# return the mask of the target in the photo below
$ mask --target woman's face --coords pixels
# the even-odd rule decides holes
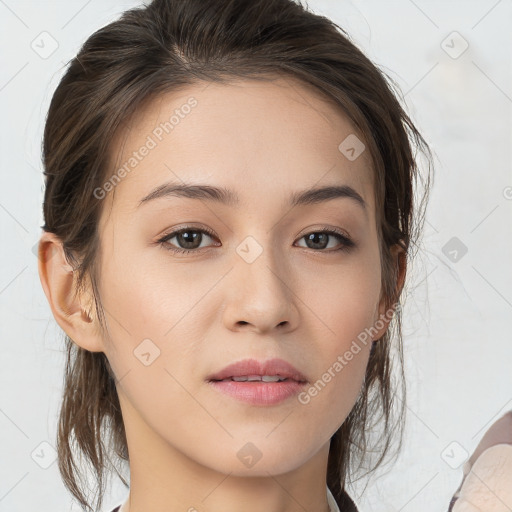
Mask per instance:
[[[100,292],[110,336],[103,346],[115,373],[131,454],[152,454],[151,467],[178,453],[201,465],[227,474],[256,476],[286,472],[303,465],[317,453],[327,454],[330,439],[351,411],[361,389],[372,341],[386,332],[379,320],[385,312],[379,305],[381,277],[370,154],[355,137],[355,129],[343,114],[297,81],[281,78],[271,81],[240,80],[227,85],[202,83],[159,98],[148,106],[118,141],[112,164],[113,186],[108,185],[100,227],[102,250]],[[290,363],[307,379],[298,392],[276,403],[248,402],[224,393],[207,378],[233,363],[249,358],[261,362],[278,357]],[[230,191],[223,194],[199,192],[159,194],[141,201],[163,185],[202,185]],[[292,198],[320,187],[351,187],[352,193],[320,194],[294,205]],[[250,382],[238,385],[252,397],[250,386],[284,388],[283,384]],[[377,321],[379,328],[366,335]],[[171,233],[187,228],[181,235]]]

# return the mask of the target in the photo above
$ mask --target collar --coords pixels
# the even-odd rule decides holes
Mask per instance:
[[[326,487],[327,491],[327,499],[329,507],[329,512],[340,512],[340,510],[328,486]]]

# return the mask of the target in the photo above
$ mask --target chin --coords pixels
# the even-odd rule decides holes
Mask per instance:
[[[293,471],[306,463],[309,457],[304,451],[298,452],[296,447],[304,445],[297,442],[289,450],[283,449],[282,442],[274,446],[267,438],[266,442],[232,442],[237,447],[224,449],[216,444],[215,450],[211,452],[202,463],[221,473],[242,477],[250,476],[255,477],[266,477],[279,475]]]

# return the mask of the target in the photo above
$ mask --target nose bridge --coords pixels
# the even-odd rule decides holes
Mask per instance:
[[[230,303],[226,309],[226,321],[233,325],[237,323],[249,323],[260,329],[270,329],[284,322],[295,323],[296,313],[292,290],[288,282],[290,278],[289,267],[280,260],[279,250],[268,236],[255,236],[249,235],[235,248],[234,267],[230,285],[233,286]]]
[[[271,236],[254,235],[248,235],[236,248],[237,257],[235,260],[237,268],[244,278],[254,286],[258,284],[262,284],[262,290],[267,289],[274,292],[281,293],[283,288],[287,288],[285,283],[287,271],[287,267],[282,261],[279,251]]]

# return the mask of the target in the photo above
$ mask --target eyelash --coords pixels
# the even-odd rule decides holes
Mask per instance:
[[[170,246],[168,241],[178,235],[184,232],[191,231],[205,233],[211,237],[216,238],[215,234],[210,229],[204,228],[197,228],[192,226],[188,226],[172,232],[159,239],[157,243],[166,250],[181,254],[196,253],[200,251],[200,249],[186,249]],[[342,252],[347,252],[355,247],[355,243],[340,231],[327,227],[307,233],[298,239],[302,239],[311,234],[317,234],[319,233],[331,235],[336,237],[340,240],[342,244],[340,248],[333,250],[320,249],[320,250],[311,249],[312,251],[317,252],[335,253]],[[308,247],[300,247],[304,249]]]

